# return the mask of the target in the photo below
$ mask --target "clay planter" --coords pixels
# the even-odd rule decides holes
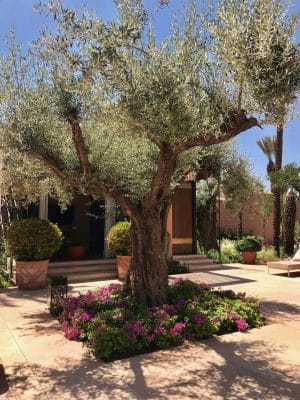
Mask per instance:
[[[243,252],[243,263],[246,264],[255,264],[256,260],[256,252],[252,252],[246,251],[248,252]]]
[[[47,272],[48,268],[49,260],[41,260],[37,261],[16,261],[16,282],[19,289],[24,290],[30,290],[41,289],[46,287],[47,279]]]
[[[120,280],[125,280],[128,274],[129,268],[131,261],[131,256],[117,256],[117,260],[118,274]]]
[[[68,246],[67,251],[68,257],[73,260],[77,260],[84,259],[86,254],[86,250],[84,246],[80,245],[74,245],[69,247]]]

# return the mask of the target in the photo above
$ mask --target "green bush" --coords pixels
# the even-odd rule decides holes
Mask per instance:
[[[31,219],[26,219],[13,221],[7,232],[7,243],[12,255],[17,260],[27,261],[48,259],[52,257],[55,252],[61,247],[63,238],[61,230],[54,224],[49,221],[36,218]]]
[[[118,256],[121,255],[126,256],[131,255],[131,248],[130,231],[131,223],[127,221],[122,221],[114,225],[110,230],[107,236],[106,240],[110,249],[114,255]]]
[[[241,262],[242,259],[241,256],[235,247],[236,241],[228,239],[223,239],[221,242],[221,255],[222,263],[234,263]]]
[[[219,263],[220,261],[219,252],[215,249],[210,249],[209,251],[208,249],[207,256],[215,262],[213,263]]]
[[[9,282],[5,278],[0,272],[0,288],[5,288],[9,286]]]
[[[178,274],[182,274],[187,273],[189,272],[189,268],[185,265],[175,260],[169,260],[167,265],[168,267],[168,273],[169,275]]]
[[[229,290],[224,291],[213,289],[206,285],[176,278],[169,287],[167,303],[157,307],[144,307],[138,304],[134,298],[127,293],[121,285],[114,284],[74,297],[65,298],[61,304],[61,310],[58,317],[65,335],[70,340],[81,341],[96,357],[105,361],[109,361],[138,354],[180,345],[186,340],[191,341],[200,340],[210,337],[214,334],[221,334],[238,331],[244,332],[251,328],[265,325],[265,320],[260,310],[260,305],[257,299],[247,296],[243,293],[235,293]]]
[[[257,260],[262,263],[265,264],[268,262],[272,261],[276,261],[279,260],[279,257],[277,256],[275,251],[273,247],[263,247],[262,250],[257,253]]]
[[[235,246],[238,252],[259,252],[261,249],[261,243],[259,239],[257,237],[248,235],[250,236],[246,236],[236,242]]]
[[[239,252],[236,250],[235,245],[235,241],[228,239],[223,239],[221,243],[221,263],[225,264],[241,262],[242,258]],[[215,263],[219,263],[220,261],[219,257],[219,253],[216,249],[212,249],[208,251],[207,256],[212,259]]]

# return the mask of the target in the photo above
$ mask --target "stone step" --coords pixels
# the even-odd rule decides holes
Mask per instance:
[[[188,266],[189,268],[189,272],[193,272],[210,271],[217,270],[223,267],[222,266],[221,264],[216,264],[212,263],[214,264],[206,264],[195,266]]]
[[[175,260],[182,260],[182,259],[186,260],[203,259],[207,259],[206,255],[202,254],[183,254],[181,255],[174,255],[173,258]]]
[[[88,266],[94,265],[109,266],[116,265],[116,260],[114,259],[92,259],[88,260],[78,260],[58,261],[53,261],[49,263],[49,267],[60,267],[79,266],[85,266],[90,265]]]
[[[98,280],[114,279],[118,277],[117,267],[115,259],[94,259],[88,260],[57,261],[49,263],[48,272],[48,276],[59,275],[67,276],[70,283],[81,282],[86,282]]]
[[[179,262],[190,266],[195,265],[200,265],[213,264],[213,260],[209,259],[190,260],[182,260],[180,259],[176,261],[180,261]]]
[[[219,268],[223,267],[219,264],[215,264],[212,260],[208,258],[204,255],[199,255],[197,254],[193,255],[177,255],[172,258],[178,261],[182,264],[184,264],[189,267],[190,272],[196,272],[221,269]]]
[[[118,277],[117,271],[112,271],[108,272],[104,271],[99,272],[82,272],[78,271],[80,272],[70,272],[63,275],[68,277],[68,282],[71,283],[88,282],[93,281],[115,279]],[[57,275],[50,272],[47,276],[55,275]]]
[[[62,267],[58,266],[54,267],[50,265],[49,265],[48,269],[48,273],[50,273],[53,275],[62,275],[79,272],[85,273],[94,272],[113,272],[117,270],[117,269],[116,265],[102,265],[96,264],[94,265],[84,265],[66,266]]]

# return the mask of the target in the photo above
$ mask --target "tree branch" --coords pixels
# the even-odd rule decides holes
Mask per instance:
[[[74,179],[65,174],[63,170],[59,167],[58,162],[55,160],[49,155],[44,155],[38,154],[32,151],[28,151],[25,153],[35,159],[39,160],[44,166],[52,171],[56,177],[57,177],[63,182],[68,184],[73,187],[79,188],[81,187],[80,182],[80,181]]]
[[[75,114],[69,113],[68,116],[68,122],[70,123],[72,131],[72,136],[75,148],[81,165],[83,175],[86,176],[90,176],[91,174],[91,166],[89,161],[88,154],[85,144],[80,125],[77,117]]]
[[[157,169],[155,174],[152,180],[151,188],[149,192],[145,195],[142,201],[144,206],[150,208],[158,202],[162,200],[170,194],[170,183],[176,167],[177,156],[172,149],[167,143],[162,143],[161,145],[159,157],[157,165]]]
[[[196,138],[192,138],[182,143],[180,143],[175,147],[174,151],[177,155],[184,151],[197,146],[203,146],[205,147],[225,142],[235,137],[239,134],[255,126],[259,127],[257,119],[253,117],[248,118],[246,115],[245,110],[240,110],[240,112],[235,112],[230,115],[226,121],[222,124],[220,128],[221,134],[218,136],[213,135],[209,137],[205,137],[204,135],[200,135]]]
[[[138,218],[139,214],[139,211],[132,201],[128,196],[126,196],[122,190],[115,188],[107,188],[107,194],[108,194],[115,199],[122,209],[122,210],[130,219],[134,221]]]

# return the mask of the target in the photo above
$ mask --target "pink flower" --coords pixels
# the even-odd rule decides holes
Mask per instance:
[[[68,324],[67,321],[64,320],[61,324],[63,331],[66,332],[68,328]]]
[[[186,324],[182,322],[179,322],[174,325],[174,326],[170,331],[170,332],[173,337],[177,337],[185,328]]]
[[[193,317],[193,319],[196,325],[200,325],[204,323],[205,321],[206,323],[207,318],[204,316],[199,314],[195,314]]]
[[[187,332],[185,335],[185,336],[188,341],[192,341],[194,338],[195,334],[193,333]]]
[[[149,335],[146,337],[146,339],[149,344],[154,341],[155,337],[155,335],[153,334]]]
[[[242,319],[238,319],[234,321],[236,322],[235,323],[237,327],[239,330],[240,331],[246,331],[248,329],[248,325],[246,321]]]
[[[81,313],[80,316],[83,321],[90,321],[92,317],[92,316],[89,312],[85,311]]]
[[[79,331],[77,327],[72,327],[67,330],[65,334],[66,338],[70,340],[74,340],[78,337]]]

